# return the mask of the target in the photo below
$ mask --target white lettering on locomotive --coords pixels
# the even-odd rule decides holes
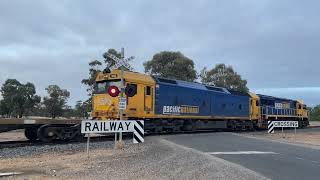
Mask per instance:
[[[199,107],[197,106],[190,106],[186,105],[183,105],[179,106],[163,106],[163,114],[178,114],[176,115],[183,114],[198,114],[199,112]]]
[[[275,108],[278,109],[289,109],[290,108],[290,104],[288,103],[275,103]]]

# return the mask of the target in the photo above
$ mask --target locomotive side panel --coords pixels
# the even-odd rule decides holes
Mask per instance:
[[[190,88],[167,84],[162,83],[157,85],[156,91],[155,104],[155,113],[159,115],[176,116],[210,116],[210,99],[208,96],[208,92],[204,90]]]
[[[222,118],[241,119],[249,119],[249,97],[247,96],[241,96],[229,94],[225,94],[216,92],[210,92],[211,96],[211,101],[212,105],[211,110],[211,114]]]
[[[157,84],[155,100],[155,113],[158,115],[162,115],[162,117],[188,117],[192,118],[199,117],[209,119],[243,119],[248,120],[250,111],[250,97],[247,95],[236,95],[232,94],[227,91],[217,91],[208,89],[204,86],[200,84],[192,83],[186,84],[179,84],[179,81],[168,81],[168,83],[164,83],[158,81]]]

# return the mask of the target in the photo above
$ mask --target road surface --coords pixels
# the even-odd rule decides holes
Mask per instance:
[[[320,149],[300,146],[261,139],[244,137],[231,133],[220,133],[191,134],[170,136],[164,138],[177,144],[198,150],[226,160],[243,166],[256,172],[261,174],[266,177],[273,179],[288,179],[292,180],[311,179],[320,179]]]

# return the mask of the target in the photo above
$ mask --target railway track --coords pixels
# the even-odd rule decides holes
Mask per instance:
[[[86,137],[81,140],[78,141],[74,140],[67,141],[59,140],[55,140],[51,142],[47,143],[39,141],[39,140],[35,141],[23,140],[8,141],[4,141],[0,142],[0,150],[6,148],[15,148],[29,146],[45,146],[69,144],[84,143],[88,140],[87,139]],[[155,136],[168,135],[189,134],[213,133],[218,132],[231,132],[240,133],[249,132],[247,131],[236,131],[216,130],[202,130],[200,131],[192,132],[188,131],[174,132],[151,133],[147,133],[144,135],[149,136]],[[114,141],[114,134],[105,134],[107,135],[95,136],[90,137],[90,142]],[[132,138],[132,134],[130,133],[128,134],[123,134],[123,138],[126,139],[130,139]],[[304,130],[319,128],[320,128],[320,126],[310,126],[303,129]],[[261,132],[266,130],[254,130],[256,131],[260,131]],[[284,130],[288,131],[288,128]]]
[[[82,140],[73,140],[67,141],[59,140],[55,140],[51,142],[46,143],[39,140],[36,141],[24,140],[4,141],[0,142],[0,150],[6,148],[15,148],[29,146],[50,146],[57,145],[62,144],[60,145],[67,144],[84,143],[88,140],[85,136]],[[182,134],[209,133],[218,132],[222,132],[222,130],[201,130],[203,131],[189,132],[191,131],[171,132],[152,133],[147,133],[144,135],[149,136],[172,135]],[[90,142],[97,142],[110,141],[114,141],[114,134],[105,134],[107,135],[95,136],[91,136],[90,138]],[[129,133],[128,134],[124,133],[123,136],[124,139],[131,139],[133,134]]]

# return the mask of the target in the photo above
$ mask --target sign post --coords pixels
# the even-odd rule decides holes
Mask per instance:
[[[127,62],[135,58],[132,56],[126,59],[124,57],[124,48],[121,48],[121,58],[119,58],[112,54],[108,53],[106,54],[107,56],[115,61],[116,61],[116,63],[114,67],[115,69],[120,67],[121,73],[121,83],[119,101],[119,119],[122,120],[123,120],[123,110],[127,109],[126,108],[126,103],[128,102],[124,101],[123,100],[125,83],[124,80],[124,68],[126,68],[130,70],[132,69],[128,63]],[[122,143],[122,132],[120,132],[119,135],[119,142]],[[115,133],[115,144],[117,140],[117,133]],[[121,105],[121,109],[120,106],[120,102],[122,102]],[[123,105],[124,103],[125,102],[125,105]]]
[[[89,160],[89,151],[90,137],[90,133],[87,133],[87,147],[86,145],[87,151],[87,156]]]
[[[125,84],[124,84],[124,67],[123,66],[120,66],[121,69],[121,92],[120,92],[120,97],[119,97],[119,100],[120,100],[121,97],[121,101],[119,101],[119,105],[120,105],[120,103],[122,101],[122,108],[120,109],[120,106],[119,106],[119,112],[120,112],[120,120],[123,120],[123,110],[126,109],[126,101],[124,101],[124,99],[123,99],[123,94],[124,94],[124,87],[125,87]],[[124,58],[124,48],[121,48],[121,61],[123,61]],[[120,137],[119,138],[120,143],[122,143],[122,132],[120,132]],[[125,106],[124,103],[125,103]]]

